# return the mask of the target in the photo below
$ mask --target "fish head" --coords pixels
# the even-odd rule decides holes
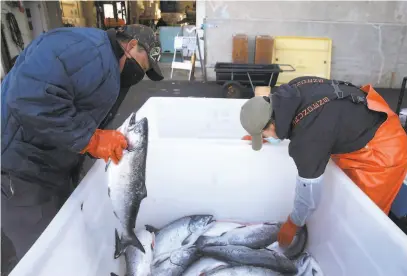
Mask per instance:
[[[214,222],[213,217],[212,215],[195,215],[191,217],[191,220],[189,224],[189,230],[193,233],[207,227],[210,224]]]
[[[127,150],[132,151],[137,149],[146,148],[148,141],[148,122],[147,118],[143,117],[143,118],[137,121],[136,118],[136,114],[132,113],[119,128],[118,130],[125,136],[127,140],[128,146]]]
[[[307,270],[308,267],[311,261],[311,256],[309,253],[305,252],[302,252],[294,262],[296,266],[299,270],[299,271],[303,271]]]
[[[310,262],[311,270],[310,268],[311,272],[310,275],[317,276],[323,276],[323,273],[320,266],[316,260],[311,255],[310,257]]]

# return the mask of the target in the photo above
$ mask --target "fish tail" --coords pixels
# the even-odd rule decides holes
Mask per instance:
[[[145,250],[142,244],[139,240],[134,234],[130,241],[130,244],[137,248],[144,253],[145,253]]]
[[[123,236],[120,240],[117,229],[115,229],[115,247],[114,258],[116,259],[122,255],[125,251],[127,247],[127,246],[131,245],[137,248],[142,252],[145,253],[145,250],[143,246],[137,237],[133,233],[133,236],[128,239],[123,238]]]
[[[146,224],[145,227],[146,230],[151,233],[156,233],[160,230],[159,229],[153,226]]]
[[[183,246],[188,244],[192,242],[191,241],[193,238],[191,233],[190,235],[189,235],[182,241],[181,245]]]

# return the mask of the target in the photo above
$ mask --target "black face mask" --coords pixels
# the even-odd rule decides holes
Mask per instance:
[[[143,69],[135,59],[131,58],[126,58],[124,67],[121,73],[120,79],[120,86],[123,88],[127,88],[138,83],[139,82],[144,78],[145,72]]]

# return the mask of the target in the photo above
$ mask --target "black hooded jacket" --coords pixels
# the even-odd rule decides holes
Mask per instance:
[[[300,177],[312,179],[323,175],[331,154],[346,153],[352,152],[362,148],[374,137],[376,131],[386,118],[385,114],[369,110],[365,104],[351,102],[348,98],[329,101],[317,108],[299,123],[293,127],[293,120],[307,104],[311,104],[325,93],[330,96],[334,91],[332,86],[321,81],[330,82],[330,80],[313,77],[303,77],[292,80],[289,84],[281,85],[272,95],[272,103],[276,133],[279,139],[290,139],[289,154],[294,159]],[[365,95],[356,87],[341,85],[342,90],[359,95]],[[305,85],[295,85],[304,81]],[[311,82],[305,82],[311,78]]]

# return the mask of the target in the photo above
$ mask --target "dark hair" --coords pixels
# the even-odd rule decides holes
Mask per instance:
[[[264,130],[268,129],[270,126],[274,121],[273,117],[272,119],[271,117],[270,119],[267,123],[263,129]]]

